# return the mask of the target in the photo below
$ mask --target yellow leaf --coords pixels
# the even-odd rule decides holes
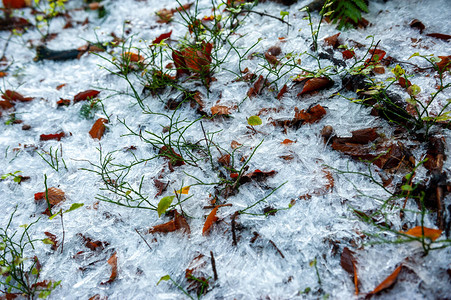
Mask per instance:
[[[406,232],[400,232],[416,237],[422,237],[423,235],[423,231],[424,229],[424,237],[431,239],[433,241],[434,241],[439,238],[442,233],[442,230],[437,229],[433,229],[425,227],[424,226],[422,231],[422,226],[417,226],[415,227],[410,229]]]
[[[189,193],[190,186],[185,186],[187,187],[184,187],[180,190],[178,190],[174,193],[181,194],[185,194],[185,195]]]

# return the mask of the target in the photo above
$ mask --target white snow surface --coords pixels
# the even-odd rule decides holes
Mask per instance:
[[[113,150],[116,164],[157,156],[158,150],[136,136],[124,136],[129,132],[120,120],[136,131],[143,129],[160,135],[168,119],[141,112],[127,82],[109,71],[117,72],[108,61],[94,54],[85,54],[79,60],[34,62],[35,50],[30,47],[30,39],[36,46],[40,37],[36,30],[31,29],[21,36],[12,36],[6,50],[6,58],[13,63],[6,77],[1,79],[1,90],[14,90],[35,100],[15,105],[16,117],[32,127],[24,132],[19,125],[5,125],[9,113],[4,110],[0,125],[0,173],[20,171],[31,179],[18,185],[9,178],[0,182],[1,210],[0,226],[4,227],[16,206],[17,210],[11,228],[40,219],[29,231],[35,238],[43,239],[47,230],[62,239],[61,217],[50,219],[41,213],[46,207],[35,203],[33,194],[44,191],[44,173],[49,187],[58,187],[64,191],[67,199],[53,210],[68,209],[72,203],[84,203],[83,207],[64,215],[64,250],[51,251],[49,245],[37,241],[28,254],[37,255],[43,265],[41,279],[61,280],[61,286],[52,292],[49,299],[87,299],[96,294],[113,299],[184,299],[188,297],[170,281],[156,282],[166,274],[186,290],[185,270],[199,253],[205,255],[206,265],[200,268],[205,277],[213,277],[210,250],[214,255],[219,280],[210,279],[210,287],[202,299],[316,299],[328,295],[333,299],[357,299],[352,279],[340,265],[340,254],[345,246],[356,252],[361,295],[371,291],[402,262],[415,272],[402,276],[391,290],[380,295],[382,299],[435,299],[449,297],[451,289],[450,273],[451,248],[433,251],[423,257],[421,244],[370,244],[374,239],[363,233],[378,234],[379,230],[358,220],[351,208],[367,211],[378,209],[382,203],[370,197],[387,198],[387,194],[363,176],[334,174],[334,185],[331,191],[303,200],[297,200],[295,205],[272,216],[240,215],[237,219],[238,246],[232,246],[231,216],[266,196],[274,189],[286,183],[264,201],[246,212],[261,214],[264,207],[287,208],[291,200],[327,185],[324,170],[339,169],[366,172],[367,166],[326,146],[319,132],[326,125],[332,125],[339,135],[348,137],[353,130],[372,127],[389,136],[393,130],[387,122],[370,115],[370,109],[342,98],[329,96],[341,87],[338,76],[332,88],[309,96],[297,97],[294,89],[279,100],[267,89],[252,99],[245,98],[251,83],[234,82],[237,76],[226,70],[239,71],[237,54],[232,52],[217,71],[209,93],[196,79],[183,83],[188,89],[201,91],[208,112],[213,105],[237,106],[230,117],[202,121],[206,133],[215,133],[212,141],[230,153],[233,139],[242,144],[235,154],[237,168],[244,166],[238,159],[248,157],[259,143],[263,141],[249,162],[249,170],[277,171],[265,181],[242,184],[237,194],[223,201],[234,206],[220,208],[217,214],[220,220],[208,235],[202,235],[202,228],[210,209],[204,209],[215,192],[214,185],[196,185],[194,177],[208,184],[220,180],[207,157],[201,156],[198,166],[182,165],[169,172],[166,158],[157,158],[131,168],[126,180],[136,188],[144,175],[143,192],[153,204],[184,186],[193,185],[183,198],[193,196],[181,204],[192,233],[145,234],[150,227],[170,220],[169,216],[158,217],[157,211],[125,207],[101,201],[94,210],[98,195],[116,196],[100,190],[104,185],[99,175],[85,170],[93,167],[87,161],[99,165],[99,148],[105,154]],[[440,32],[448,35],[451,31],[449,1],[370,1],[367,28],[343,31],[339,38],[345,44],[352,40],[366,45],[356,53],[363,56],[371,41],[365,37],[371,35],[390,56],[405,62],[415,51],[422,54],[449,55],[449,42],[429,37],[408,26],[413,19],[420,19],[426,27],[425,33]],[[178,6],[173,0],[147,1],[126,0],[102,2],[109,14],[100,20],[95,11],[72,10],[84,4],[74,0],[65,4],[75,22],[89,18],[88,24],[62,30],[64,22],[57,17],[51,24],[50,31],[59,35],[46,46],[55,50],[78,48],[88,41],[111,41],[110,32],[126,37],[126,46],[146,48],[158,35],[172,30],[172,47],[189,33],[179,15],[169,24],[157,24],[155,11]],[[294,26],[288,28],[278,20],[250,13],[238,31],[243,37],[235,46],[245,50],[261,39],[252,52],[264,53],[270,46],[279,45],[283,54],[310,51],[311,35],[305,13],[298,10],[310,1],[300,1],[288,7],[274,2],[261,3],[253,9],[279,17],[282,10],[290,13],[285,19]],[[320,104],[327,109],[327,115],[317,123],[286,131],[271,125],[271,119],[288,119],[293,117],[295,107],[306,109],[313,104]],[[59,98],[72,99],[75,94],[88,89],[97,89],[105,110],[98,110],[94,119],[83,119],[79,112],[83,102],[57,108]],[[24,145],[35,145],[40,152],[61,148],[67,167],[55,172],[34,150],[24,149]],[[165,91],[160,98],[149,96],[143,101],[152,111],[167,114],[174,113],[164,108],[166,99],[179,97],[179,92]],[[106,117],[104,111],[109,115],[108,130],[100,141],[92,139],[88,133],[97,117]],[[184,133],[189,142],[204,145],[206,141],[199,121]],[[258,113],[263,108],[276,108],[277,112],[260,115],[264,124],[255,127],[257,134],[248,129],[246,118]],[[426,93],[433,92],[436,80],[421,73],[411,79]],[[395,212],[390,220],[398,231],[404,222],[411,228],[420,224],[420,215],[408,214],[403,223]],[[78,234],[109,243],[103,251],[94,252],[85,247]],[[106,261],[115,251],[118,259],[118,278],[109,284],[102,285],[111,275],[111,267]],[[192,121],[200,117],[186,102],[175,114]],[[319,35],[319,46],[323,47],[323,39],[338,32],[334,25],[323,23]],[[169,188],[162,196],[154,197],[157,192],[153,182],[161,173]],[[59,132],[72,133],[60,141],[39,141],[39,135]],[[261,59],[255,58],[242,64],[253,72],[263,72]],[[210,16],[211,0],[198,0],[199,16]],[[317,69],[317,62],[303,55],[301,65],[307,69]],[[280,89],[297,72],[293,71],[277,81]],[[0,49],[4,48],[10,32],[2,31],[0,35]],[[132,83],[140,94],[144,86],[135,76],[131,76]],[[435,228],[433,215],[426,215],[425,226]],[[417,162],[425,155],[425,148],[414,152]],[[213,148],[213,161],[216,165],[221,153]],[[29,8],[14,13],[30,17]],[[393,74],[387,69],[386,74],[378,75],[382,81]],[[337,241],[338,253],[333,253],[331,241]],[[311,262],[316,259],[320,283]],[[411,200],[407,207],[417,211],[417,205]],[[280,144],[285,138],[296,142],[289,145]],[[280,156],[292,154],[294,160],[284,160]],[[418,57],[411,59],[412,63],[425,64]],[[444,129],[443,134],[450,141],[451,132]],[[318,13],[312,13],[314,24],[319,20]],[[451,165],[448,159],[444,167],[448,173]],[[138,149],[130,151],[122,150],[133,145]],[[80,251],[86,251],[84,256],[73,258]],[[229,48],[225,47],[217,55],[224,55]],[[108,49],[118,55],[120,48]],[[253,232],[260,236],[252,243]],[[271,242],[284,254],[283,259]],[[66,84],[61,90],[55,89],[59,84]],[[450,99],[449,93],[438,100]],[[150,246],[135,232],[139,231]],[[169,54],[163,65],[171,62]],[[99,54],[111,59],[108,52]],[[411,38],[421,39],[416,45]]]

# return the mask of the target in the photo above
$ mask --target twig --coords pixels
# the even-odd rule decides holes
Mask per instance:
[[[236,211],[232,216],[232,220],[231,224],[232,230],[232,246],[237,246],[236,230],[236,224],[235,220],[238,215],[239,215],[239,211]]]
[[[216,207],[218,205],[209,205],[207,206],[203,206],[203,209],[212,209]],[[227,204],[221,204],[221,207],[229,207],[234,206],[230,203],[225,203]]]
[[[214,276],[214,281],[217,281],[218,279],[218,278],[215,262],[214,256],[212,251],[210,251],[211,259],[211,263]]]
[[[61,255],[63,252],[64,243],[65,237],[65,232],[63,220],[63,216],[62,209],[60,209],[61,222],[62,226],[63,233],[62,235],[61,250]]]
[[[291,24],[281,18],[275,16],[262,12],[255,11],[251,10],[244,10],[241,12],[246,13],[253,13],[257,14],[261,16],[264,16],[276,19],[289,26],[293,26]]]
[[[153,249],[151,247],[141,234],[139,232],[135,227],[135,230],[137,233],[143,240],[149,248],[151,250]]]
[[[272,240],[269,240],[269,241],[274,247],[281,256],[281,257],[285,259],[285,257],[281,251]]]

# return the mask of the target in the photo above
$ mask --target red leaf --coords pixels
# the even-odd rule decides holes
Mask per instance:
[[[409,80],[404,78],[405,77],[399,77],[398,79],[398,83],[402,86],[400,87],[406,88],[410,87],[412,84]]]
[[[180,166],[185,164],[181,155],[177,154],[172,148],[168,149],[168,147],[164,146],[160,149],[159,154],[162,156],[170,160],[170,163],[174,166]]]
[[[294,143],[295,142],[289,139],[285,139],[285,140],[281,142],[281,144],[285,144],[285,145]]]
[[[373,49],[369,50],[369,54],[371,54],[372,56],[372,57],[367,59],[366,62],[366,64],[376,64],[380,62],[384,57],[386,54],[387,53],[383,50],[379,49]]]
[[[338,40],[340,33],[338,33],[334,35],[326,38],[324,40],[327,46],[328,45],[334,47],[332,48],[337,48],[340,44]]]
[[[14,105],[9,102],[10,101],[4,100],[6,101],[0,100],[0,108],[5,110],[14,107]]]
[[[350,50],[344,50],[342,53],[343,58],[346,59],[350,59],[354,57],[355,56],[355,52]]]
[[[2,98],[8,101],[15,101],[24,102],[28,102],[34,99],[35,98],[29,97],[25,97],[19,93],[9,90],[7,90],[3,93]]]
[[[319,104],[317,105],[312,107],[307,110],[307,111],[303,110],[299,111],[295,107],[295,120],[298,120],[303,122],[304,123],[312,124],[320,120],[326,113],[325,109],[320,105]]]
[[[280,100],[287,91],[288,88],[286,84],[281,88],[281,89],[278,94],[277,97],[278,100]]]
[[[28,6],[27,1],[23,0],[3,0],[3,4],[5,8],[16,9],[24,8]]]
[[[101,139],[105,131],[105,124],[109,123],[108,122],[108,120],[104,118],[99,118],[94,124],[89,132],[90,136],[94,139]]]
[[[75,103],[81,101],[96,97],[100,92],[101,91],[93,90],[87,90],[82,92],[81,92],[75,95],[74,97],[74,101]]]
[[[441,72],[443,72],[450,69],[451,67],[451,56],[437,56],[442,60],[439,62],[437,62],[437,66]]]
[[[211,59],[212,44],[202,42],[201,49],[197,49],[192,47],[186,48],[182,53],[183,58],[188,72],[191,72],[201,74],[205,74],[209,72],[210,64],[212,60]]]
[[[161,34],[161,35],[154,40],[153,41],[152,43],[154,44],[158,44],[163,40],[171,37],[172,31],[172,29],[170,32]]]
[[[41,134],[40,136],[40,140],[42,141],[55,140],[60,141],[62,137],[65,137],[65,133],[63,132],[59,132],[61,133],[51,134]]]
[[[179,77],[183,75],[184,74],[189,74],[189,72],[187,69],[183,56],[182,52],[175,50],[173,50],[172,55],[172,56],[177,73],[176,76]]]
[[[264,85],[264,83],[265,81],[263,76],[261,74],[256,81],[255,80],[254,86],[250,88],[247,94],[249,98],[251,98],[259,94],[261,91]]]
[[[366,295],[372,295],[376,294],[393,286],[396,281],[399,274],[402,269],[402,264],[401,264],[394,270],[392,274],[391,274],[381,283],[372,291]]]
[[[447,40],[451,39],[451,35],[444,34],[438,33],[431,33],[426,35],[428,36],[440,39],[447,41]]]
[[[297,95],[299,96],[302,95],[306,93],[312,92],[327,88],[328,87],[333,83],[331,80],[326,77],[320,77],[316,78],[311,78],[306,81],[301,92]]]
[[[62,106],[66,106],[70,105],[71,101],[71,100],[59,98],[61,99],[57,101],[57,105],[58,107]]]
[[[278,173],[277,172],[273,170],[265,172],[258,169],[257,169],[254,171],[249,173],[242,176],[239,181],[241,185],[242,184],[249,182],[253,180],[258,181],[262,181],[269,177],[273,176]]]

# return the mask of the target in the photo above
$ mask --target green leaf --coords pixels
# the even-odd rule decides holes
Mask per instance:
[[[75,210],[83,206],[85,204],[81,203],[73,203],[69,209],[64,212],[65,213]]]
[[[412,186],[408,185],[405,185],[401,186],[401,189],[404,191],[413,191],[413,190]]]
[[[46,238],[41,241],[45,244],[47,244],[54,245],[55,243],[51,240],[48,238]]]
[[[392,70],[392,72],[396,77],[397,78],[398,78],[404,74],[405,74],[405,70],[399,65],[395,65],[397,66]]]
[[[156,285],[160,285],[158,284],[162,281],[167,281],[171,279],[170,275],[164,275],[166,276],[162,276],[159,281],[158,281]]]
[[[280,17],[281,15],[283,21],[284,17],[289,15],[289,12],[285,11],[280,11]]]
[[[417,52],[413,54],[407,59],[411,59],[413,57],[419,56],[421,55]]]
[[[166,212],[166,211],[170,206],[172,202],[175,197],[176,196],[167,196],[163,198],[162,198],[158,204],[157,211],[160,218],[162,214]]]
[[[418,85],[414,84],[409,87],[408,86],[407,93],[408,91],[409,95],[414,96],[418,95],[421,91],[421,89]]]
[[[248,121],[248,124],[252,126],[261,125],[262,123],[262,121],[259,116],[253,116],[249,117],[247,121]]]

